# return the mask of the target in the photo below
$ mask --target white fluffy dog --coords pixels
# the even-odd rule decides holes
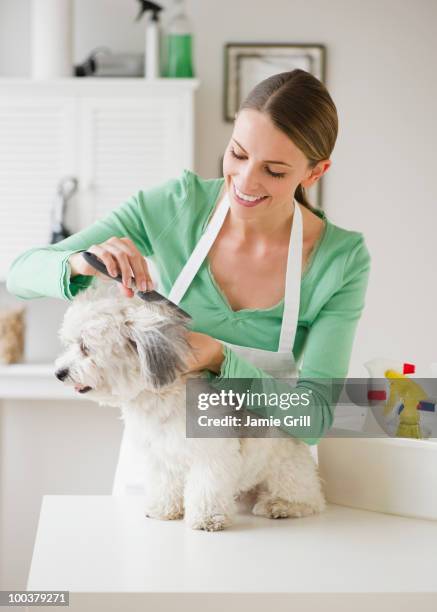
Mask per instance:
[[[66,312],[59,336],[67,350],[56,360],[56,377],[101,404],[120,407],[126,430],[142,463],[146,493],[146,515],[158,519],[178,519],[184,517],[189,527],[211,531],[221,530],[231,524],[236,508],[236,499],[246,493],[251,493],[254,500],[253,513],[270,518],[300,517],[321,512],[325,507],[318,471],[308,446],[296,438],[186,438],[186,378],[202,374],[184,374],[185,366],[184,360],[190,348],[186,340],[187,320],[165,302],[146,303],[138,297],[126,298],[113,283],[103,282],[80,293]]]

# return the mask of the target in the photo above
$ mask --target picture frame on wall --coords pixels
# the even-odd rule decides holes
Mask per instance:
[[[299,68],[312,74],[321,81],[325,83],[326,59],[326,49],[323,44],[261,43],[228,43],[225,45],[223,114],[225,122],[233,122],[240,105],[254,86],[263,80],[275,74]],[[314,187],[308,191],[308,200],[317,208],[322,208],[322,187],[321,182],[317,181]]]
[[[226,43],[225,48],[225,61],[224,116],[225,121],[232,122],[241,103],[253,87],[263,80],[275,74],[299,68],[307,71],[323,82],[325,81],[325,62],[326,50],[324,45],[318,44],[274,44],[262,43],[258,44],[242,43]]]

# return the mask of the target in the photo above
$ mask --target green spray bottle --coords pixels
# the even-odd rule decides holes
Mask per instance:
[[[192,78],[194,74],[192,59],[192,46],[193,37],[191,31],[191,26],[185,11],[184,0],[173,0],[174,5],[171,18],[167,26],[165,55],[166,57],[166,65],[164,71],[165,76],[171,78]]]

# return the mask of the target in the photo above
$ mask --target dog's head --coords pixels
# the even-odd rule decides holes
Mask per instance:
[[[59,335],[65,350],[55,362],[55,376],[66,384],[72,386],[80,393],[90,393],[90,399],[103,400],[111,398],[123,401],[135,398],[142,390],[156,392],[175,384],[186,369],[185,359],[190,349],[186,336],[188,319],[165,302],[145,302],[138,297],[128,298],[123,296],[118,287],[111,283],[105,282],[91,287],[78,295],[65,313]]]

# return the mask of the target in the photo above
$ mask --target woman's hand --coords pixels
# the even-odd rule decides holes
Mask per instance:
[[[207,369],[219,374],[224,357],[223,346],[221,342],[205,334],[196,332],[189,331],[187,335],[187,339],[193,351],[189,356],[187,362],[188,372],[198,371]]]
[[[120,287],[123,293],[128,297],[132,297],[135,293],[132,289],[132,276],[134,280],[136,288],[142,291],[153,290],[153,282],[150,275],[146,261],[131,239],[127,237],[112,237],[102,243],[90,246],[87,250],[97,256],[105,265],[110,275],[114,277],[121,273],[123,283]],[[99,272],[85,261],[85,260],[80,252],[72,255],[68,259],[71,269],[71,278],[78,274],[92,276],[98,276],[107,280],[107,277]]]

